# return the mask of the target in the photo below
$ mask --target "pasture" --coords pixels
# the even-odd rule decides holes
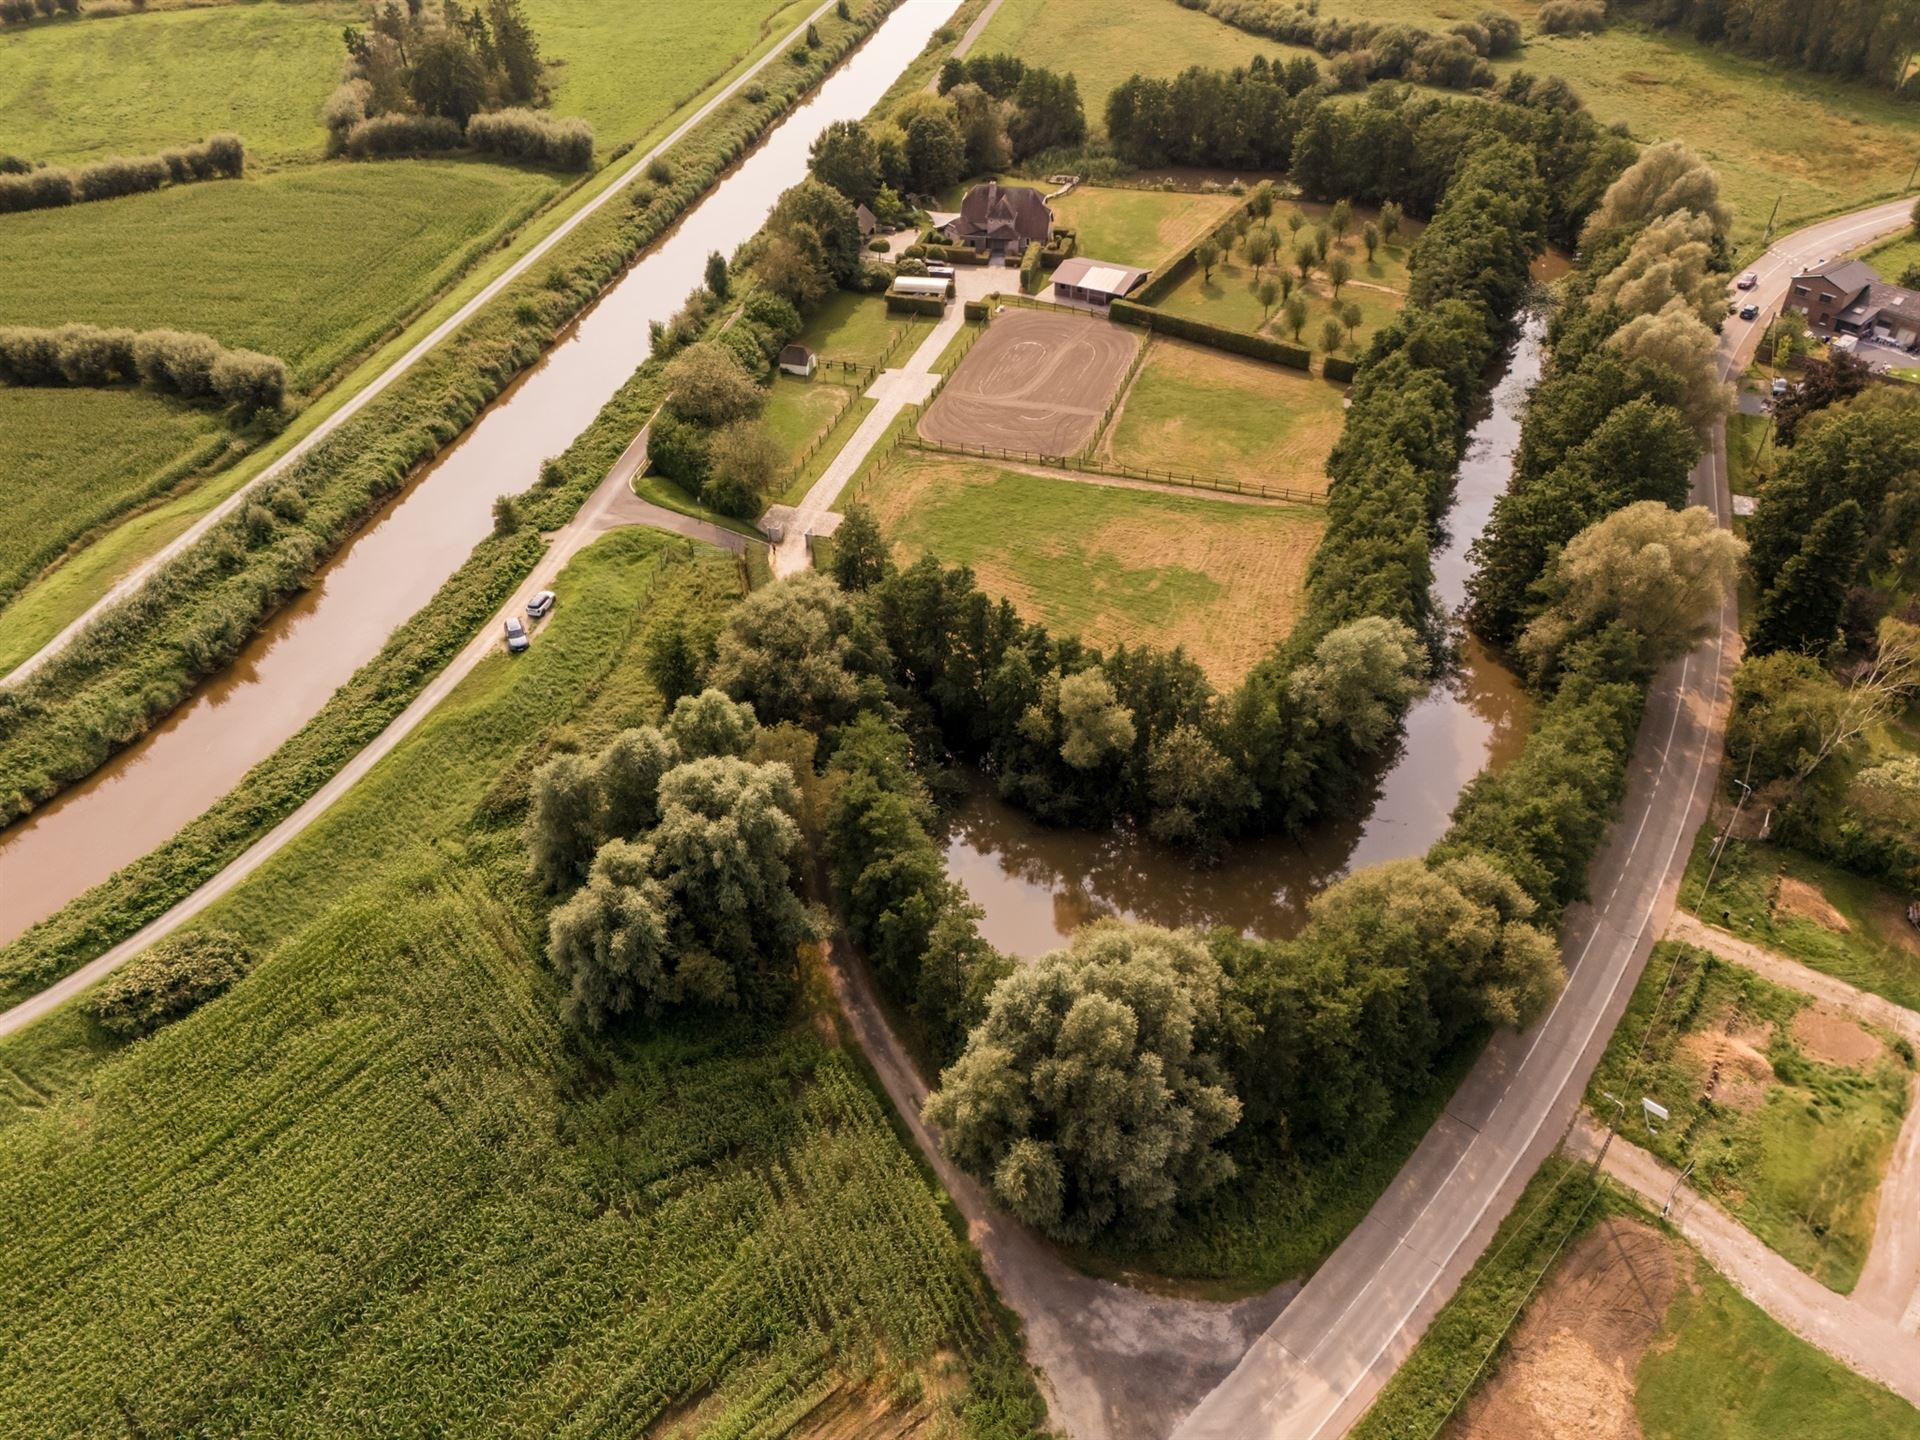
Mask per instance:
[[[842,360],[864,365],[877,366],[906,329],[930,329],[930,322],[889,314],[882,298],[845,290],[835,290],[807,320],[801,339],[823,359]],[[900,349],[893,352],[895,358],[908,352],[911,339],[899,340]]]
[[[983,446],[1058,456],[1075,454],[1096,435],[1105,407],[1115,394],[1143,339],[1138,332],[1102,319],[1049,312],[1014,310],[998,317],[970,349],[918,424],[922,436],[944,444]]]
[[[1076,230],[1078,255],[1150,270],[1162,266],[1209,231],[1239,202],[1227,193],[1184,193],[1118,188],[1080,187],[1052,203],[1058,225]]]
[[[1597,1111],[1608,1104],[1604,1094],[1652,1096],[1670,1109],[1672,1121],[1651,1134],[1636,1114],[1623,1123],[1623,1133],[1676,1167],[1694,1163],[1693,1182],[1771,1247],[1828,1287],[1845,1294],[1854,1287],[1872,1242],[1879,1189],[1907,1104],[1908,1066],[1879,1037],[1847,1018],[1701,951],[1670,944],[1656,950],[1588,1089],[1587,1104]]]
[[[1318,507],[1240,503],[1008,470],[905,449],[861,493],[903,563],[925,554],[973,569],[987,594],[1009,599],[1025,617],[1108,650],[1122,643],[1183,647],[1217,685],[1230,686],[1291,629],[1303,605],[1305,570],[1325,524]]]
[[[195,460],[211,459],[224,448],[224,423],[214,413],[135,389],[56,389],[0,387],[0,432],[7,440],[0,448],[0,606],[69,545],[145,497],[184,477]]]
[[[545,904],[530,892],[517,831],[528,772],[558,727],[584,745],[657,712],[643,660],[669,620],[710,629],[734,592],[733,567],[650,532],[625,532],[576,557],[557,586],[564,600],[527,657],[488,660],[389,762],[208,920],[244,934],[260,963],[234,991],[150,1039],[113,1047],[71,1009],[4,1046],[10,1078],[31,1058],[33,1084],[11,1083],[0,1142],[0,1196],[17,1219],[0,1240],[4,1327],[0,1409],[66,1431],[296,1428],[320,1435],[385,1430],[634,1435],[667,1420],[706,1433],[785,1429],[852,1408],[915,1431],[989,1370],[1017,1415],[1024,1379],[992,1316],[973,1261],[824,1011],[782,1025],[711,1019],[584,1038],[560,1028],[557,986],[540,957]]]
[[[1179,469],[1223,480],[1319,492],[1326,488],[1325,462],[1343,426],[1343,388],[1297,371],[1179,341],[1155,339],[1102,447],[1116,461],[1133,466]]]

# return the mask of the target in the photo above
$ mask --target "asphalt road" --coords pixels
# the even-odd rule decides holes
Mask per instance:
[[[1483,1250],[1526,1182],[1568,1129],[1593,1068],[1621,1015],[1649,951],[1668,921],[1693,836],[1706,810],[1719,763],[1731,672],[1738,659],[1737,612],[1728,596],[1715,635],[1656,677],[1636,747],[1621,817],[1589,873],[1593,902],[1570,911],[1560,934],[1568,981],[1549,1013],[1527,1031],[1496,1036],[1443,1115],[1370,1213],[1226,1378],[1172,1433],[1184,1440],[1324,1440],[1345,1434],[1401,1363]],[[1763,317],[1777,309],[1793,272],[1906,225],[1910,201],[1898,201],[1808,228],[1782,240],[1754,267]],[[1694,474],[1694,497],[1730,523],[1723,428]],[[1729,318],[1722,338],[1721,374],[1733,378],[1749,361],[1764,324]]]
[[[622,194],[654,158],[664,154],[769,65],[784,62],[791,45],[803,39],[808,26],[826,14],[834,0],[825,0],[753,65],[712,96],[652,149],[631,159],[621,177],[580,208],[430,332],[284,454],[168,544],[115,581],[109,590],[48,642],[0,680],[0,686],[19,683],[41,668],[112,607],[132,595],[167,562],[181,554],[247,501],[252,491],[289,469],[364,408],[596,212]]]

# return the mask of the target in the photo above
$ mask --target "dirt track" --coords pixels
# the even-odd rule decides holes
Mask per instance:
[[[1141,341],[1135,332],[1106,320],[1030,311],[1003,313],[993,320],[920,422],[920,433],[928,439],[948,444],[994,447],[1055,456],[1073,455],[1089,441]]]

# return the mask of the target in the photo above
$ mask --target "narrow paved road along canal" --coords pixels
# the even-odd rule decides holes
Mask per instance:
[[[760,227],[778,195],[805,176],[810,144],[830,123],[864,117],[957,7],[959,0],[908,0],[830,78],[644,257],[450,448],[411,482],[244,651],[234,663],[150,734],[56,801],[0,835],[0,943],[6,942],[129,862],[169,839],[300,728],[397,628],[426,602],[489,530],[494,499],[529,487],[543,458],[563,451],[647,356],[650,320],[669,318],[701,278],[705,259],[714,249],[729,254]]]
[[[1053,949],[1086,920],[1113,914],[1169,925],[1227,926],[1253,935],[1284,936],[1299,927],[1307,901],[1339,876],[1358,867],[1424,852],[1444,831],[1461,788],[1486,767],[1503,765],[1519,753],[1530,718],[1528,697],[1510,674],[1468,639],[1459,664],[1410,709],[1401,745],[1383,769],[1371,803],[1349,817],[1333,818],[1300,840],[1274,838],[1237,844],[1223,865],[1197,871],[1181,856],[1136,836],[1044,827],[996,798],[985,783],[955,816],[947,841],[947,870],[985,910],[982,935],[1003,952],[1032,957]],[[1463,604],[1471,568],[1468,552],[1507,485],[1526,399],[1540,375],[1544,320],[1529,319],[1483,417],[1470,434],[1443,543],[1434,551],[1435,595],[1447,612]]]

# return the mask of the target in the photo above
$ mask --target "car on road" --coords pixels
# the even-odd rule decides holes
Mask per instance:
[[[542,590],[530,598],[526,606],[526,613],[529,618],[536,620],[545,616],[552,610],[556,600],[555,592],[549,590]]]
[[[1791,390],[1790,383],[1783,377],[1775,377],[1771,383],[1771,393],[1775,396],[1783,396],[1789,394]]]
[[[530,647],[530,640],[525,626],[518,617],[509,616],[504,623],[505,638],[507,650],[511,653],[522,653]]]
[[[1739,318],[1745,321],[1753,321],[1758,317],[1759,307],[1755,304],[1750,302],[1739,309]]]
[[[1751,290],[1757,286],[1757,276],[1755,272],[1750,271],[1742,274],[1736,282],[1736,288],[1742,291]]]

